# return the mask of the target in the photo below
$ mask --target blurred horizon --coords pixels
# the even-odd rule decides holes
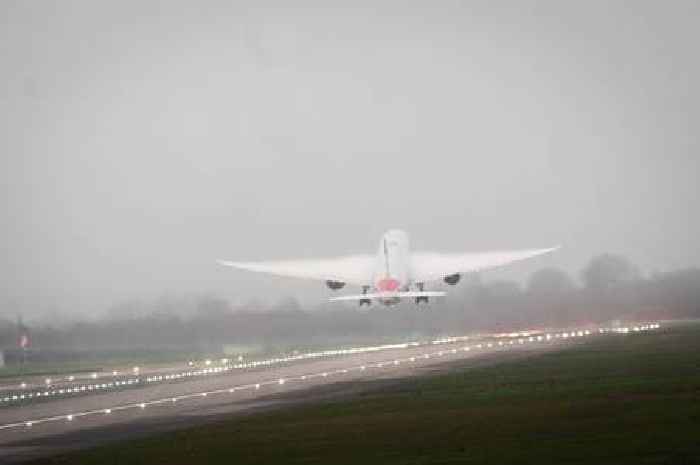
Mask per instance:
[[[546,299],[552,295],[567,296],[575,300],[578,294],[618,291],[624,287],[627,291],[636,286],[638,291],[665,281],[679,280],[677,288],[671,288],[672,293],[685,293],[693,291],[693,285],[700,283],[692,280],[700,277],[700,268],[696,267],[650,273],[646,273],[624,256],[604,253],[592,257],[583,268],[575,274],[554,266],[541,267],[521,279],[489,271],[464,273],[461,281],[453,286],[440,282],[425,288],[433,290],[438,289],[447,291],[446,297],[432,298],[426,312],[438,313],[446,308],[459,312],[466,294],[477,289],[490,289],[508,296],[510,305],[517,305],[517,299],[529,295],[530,304],[537,302],[533,297],[545,297],[544,304],[552,304]],[[391,313],[406,311],[419,313],[423,307],[417,306],[409,300],[396,307],[384,307],[376,303],[365,309],[358,307],[357,302],[329,302],[327,298],[351,292],[352,287],[336,291],[329,290],[324,282],[318,281],[318,294],[323,296],[316,300],[300,300],[292,293],[273,300],[257,299],[231,299],[224,295],[211,292],[165,294],[147,299],[132,298],[116,302],[110,307],[96,310],[87,315],[81,314],[54,315],[49,318],[33,315],[4,313],[0,318],[0,326],[8,327],[16,325],[19,320],[26,324],[58,328],[84,323],[95,323],[137,319],[153,316],[159,317],[190,319],[211,307],[217,312],[227,314],[238,313],[300,312],[311,313],[345,312],[352,313],[384,312]],[[478,306],[471,309],[472,314],[482,311]],[[672,316],[675,311],[659,308]],[[513,323],[506,318],[501,324],[507,325]],[[640,291],[638,297],[643,300],[646,294]]]

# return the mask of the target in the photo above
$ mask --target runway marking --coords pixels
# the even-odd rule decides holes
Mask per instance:
[[[66,395],[98,390],[175,380],[195,376],[206,376],[225,372],[235,369],[265,367],[277,364],[312,359],[396,349],[421,346],[428,343],[415,341],[410,343],[391,344],[343,349],[335,349],[274,358],[231,365],[228,358],[220,359],[224,366],[170,374],[139,377],[140,367],[135,365],[131,371],[137,377],[105,383],[98,383],[52,389],[48,388],[54,383],[67,380],[71,382],[77,379],[78,375],[71,375],[62,380],[47,378],[43,381],[47,388],[37,391],[25,392],[28,387],[26,381],[20,384],[21,393],[12,393],[0,397],[0,405],[36,398]],[[460,340],[466,340],[470,336],[443,338],[431,342],[434,344],[441,344],[454,342]],[[212,364],[212,360],[208,359],[202,363],[208,367]],[[98,379],[98,373],[92,373],[89,378]],[[112,371],[112,377],[120,376],[118,371]],[[194,366],[193,362],[189,361],[187,366]],[[238,361],[242,361],[241,356]]]
[[[180,400],[200,398],[225,393],[234,393],[238,391],[251,389],[259,390],[261,386],[276,385],[282,386],[291,381],[302,381],[316,377],[327,377],[331,375],[345,374],[351,371],[364,371],[368,368],[382,368],[386,366],[396,366],[403,362],[414,362],[416,357],[409,357],[404,359],[393,359],[336,370],[332,372],[323,372],[283,378],[277,378],[256,383],[251,383],[220,389],[186,394],[178,396],[158,399],[137,403],[132,403],[106,407],[94,410],[90,410],[35,419],[28,419],[17,422],[0,425],[0,430],[16,428],[32,428],[36,425],[49,422],[62,421],[72,422],[77,418],[99,414],[110,414],[114,412],[138,408],[142,410],[149,406],[164,404],[173,404]],[[572,338],[588,336],[592,333],[588,330],[557,333],[552,336],[550,332],[543,336],[531,337],[518,339],[520,344]],[[661,328],[659,323],[651,323],[632,327],[614,328],[597,328],[598,334],[612,333],[625,334],[640,332]],[[458,353],[458,348],[447,351],[439,351],[422,355],[425,360],[433,356],[453,355]],[[466,340],[462,338],[448,338],[431,342],[441,344]],[[478,344],[474,346],[463,346],[460,351],[467,352],[473,349],[482,349],[484,344]],[[409,348],[419,346],[408,344],[392,345],[396,348]],[[487,347],[492,348],[493,344],[489,343]]]
[[[138,376],[141,370],[139,366],[133,366],[132,373],[138,377],[104,383],[87,384],[63,388],[49,389],[52,384],[60,381],[52,378],[47,378],[43,381],[47,388],[37,391],[8,394],[0,397],[0,405],[36,398],[49,397],[81,393],[85,391],[91,391],[144,384],[175,380],[189,377],[204,376],[215,374],[224,373],[228,371],[251,368],[266,367],[278,364],[313,359],[397,349],[420,346],[426,343],[415,342],[359,347],[344,349],[334,349],[255,361],[245,363],[229,364],[229,359],[225,358],[220,361],[226,366],[199,369],[176,373],[172,373],[164,375]],[[62,380],[74,381],[78,376],[71,375]],[[28,388],[27,382],[22,382],[19,389],[24,390]],[[212,364],[212,360],[208,359],[203,362],[207,368]],[[120,373],[113,370],[112,375],[116,377]],[[97,379],[97,373],[93,373],[90,378]],[[192,366],[195,364],[191,360],[187,365]],[[450,338],[446,338],[444,342],[450,342]],[[238,361],[243,362],[240,356]]]

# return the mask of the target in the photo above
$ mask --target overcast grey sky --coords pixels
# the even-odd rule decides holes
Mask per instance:
[[[374,251],[381,232],[393,226],[409,230],[415,248],[459,251],[564,245],[562,252],[514,267],[509,273],[523,274],[542,266],[560,266],[575,274],[591,255],[605,251],[623,253],[648,271],[700,265],[698,161],[700,2],[543,2],[345,2],[199,2],[5,1],[0,4],[0,179],[2,183],[0,290],[2,313],[40,315],[104,312],[112,303],[129,298],[154,298],[164,294],[214,292],[239,301],[322,294],[320,285],[247,274],[216,266],[214,259],[259,259],[318,257]]]

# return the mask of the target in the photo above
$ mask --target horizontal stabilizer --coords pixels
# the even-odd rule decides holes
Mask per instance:
[[[446,293],[442,291],[406,291],[408,292],[384,293],[370,293],[357,295],[353,295],[334,297],[330,298],[329,301],[353,301],[365,299],[384,299],[405,298],[428,297],[441,297],[446,295]]]

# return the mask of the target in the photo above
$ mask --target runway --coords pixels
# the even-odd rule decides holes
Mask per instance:
[[[3,387],[7,393],[0,404],[0,462],[10,463],[112,440],[195,425],[218,415],[249,412],[297,402],[306,402],[352,390],[359,382],[406,377],[433,371],[450,362],[462,361],[492,363],[543,351],[559,349],[590,338],[607,336],[622,337],[631,333],[659,329],[659,324],[650,323],[621,328],[584,327],[553,331],[526,331],[507,334],[484,334],[383,345],[332,349],[325,351],[246,362],[223,360],[205,362],[200,368],[189,365],[140,369],[125,376],[118,373],[111,377],[66,380],[50,388],[29,383],[20,391],[10,385]],[[32,397],[19,398],[18,392],[32,393]]]

